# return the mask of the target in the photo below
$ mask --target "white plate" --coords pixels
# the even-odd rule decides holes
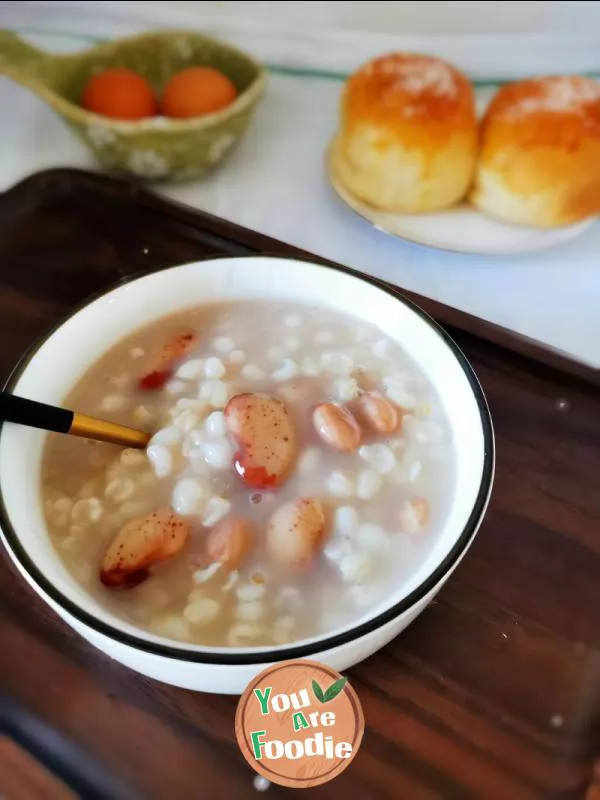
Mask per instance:
[[[539,229],[514,225],[497,220],[484,214],[465,203],[451,209],[427,214],[404,214],[385,211],[374,207],[351,194],[342,184],[335,172],[330,148],[327,155],[327,171],[330,182],[339,198],[361,217],[383,232],[414,243],[449,251],[476,254],[504,255],[531,252],[550,248],[579,236],[594,222],[593,218],[572,225],[549,229]]]

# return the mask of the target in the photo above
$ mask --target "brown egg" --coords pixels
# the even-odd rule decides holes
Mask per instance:
[[[175,74],[166,84],[163,94],[161,111],[166,116],[176,118],[188,118],[200,116],[218,111],[229,105],[236,99],[238,92],[235,86],[229,78],[217,70],[210,67],[199,67],[186,68]]]
[[[124,120],[138,120],[155,115],[158,109],[156,100],[152,88],[146,79],[131,70],[117,68],[106,70],[90,78],[84,88],[81,104],[86,110],[112,118]]]

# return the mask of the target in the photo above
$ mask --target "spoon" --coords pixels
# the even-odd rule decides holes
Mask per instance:
[[[151,434],[104,420],[88,416],[69,410],[19,397],[3,391],[0,395],[0,420],[11,422],[48,431],[58,432],[143,450],[151,439]]]
[[[226,43],[193,31],[161,31],[105,42],[76,53],[49,53],[32,46],[8,30],[0,30],[0,72],[33,91],[59,114],[68,127],[88,146],[104,167],[148,179],[188,180],[209,170],[230,153],[243,134],[263,92],[266,81],[266,70],[245,53]],[[114,119],[88,111],[80,105],[84,86],[90,77],[109,68],[127,68],[139,73],[148,80],[159,98],[165,84],[175,73],[188,66],[212,66],[227,75],[238,89],[239,95],[230,105],[215,113],[184,119],[173,119],[162,116],[149,117],[134,121]]]

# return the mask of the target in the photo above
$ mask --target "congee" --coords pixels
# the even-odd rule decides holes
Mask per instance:
[[[255,301],[191,308],[153,322],[117,344],[90,368],[65,398],[64,404],[81,412],[155,432],[146,452],[52,434],[47,439],[42,474],[45,514],[54,545],[75,580],[114,613],[153,634],[185,642],[213,646],[274,646],[332,631],[363,618],[408,579],[434,545],[448,509],[454,474],[454,451],[442,404],[423,372],[396,343],[376,328],[329,309]]]

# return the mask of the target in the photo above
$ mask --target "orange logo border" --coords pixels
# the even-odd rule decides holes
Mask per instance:
[[[254,771],[276,784],[293,788],[310,788],[330,781],[346,769],[358,752],[364,733],[364,715],[359,698],[351,685],[346,683],[342,691],[350,706],[354,724],[354,731],[351,738],[347,738],[352,747],[349,757],[336,758],[334,763],[326,772],[314,774],[294,776],[277,770],[276,765],[280,763],[290,764],[289,758],[284,761],[263,759],[259,760],[255,757],[249,731],[246,724],[251,713],[251,700],[258,701],[253,690],[271,681],[275,676],[289,670],[318,671],[331,682],[337,680],[342,676],[330,667],[315,661],[302,659],[282,662],[269,666],[252,680],[241,696],[237,708],[235,720],[235,732],[238,744],[244,757]],[[290,733],[299,734],[290,726]]]

